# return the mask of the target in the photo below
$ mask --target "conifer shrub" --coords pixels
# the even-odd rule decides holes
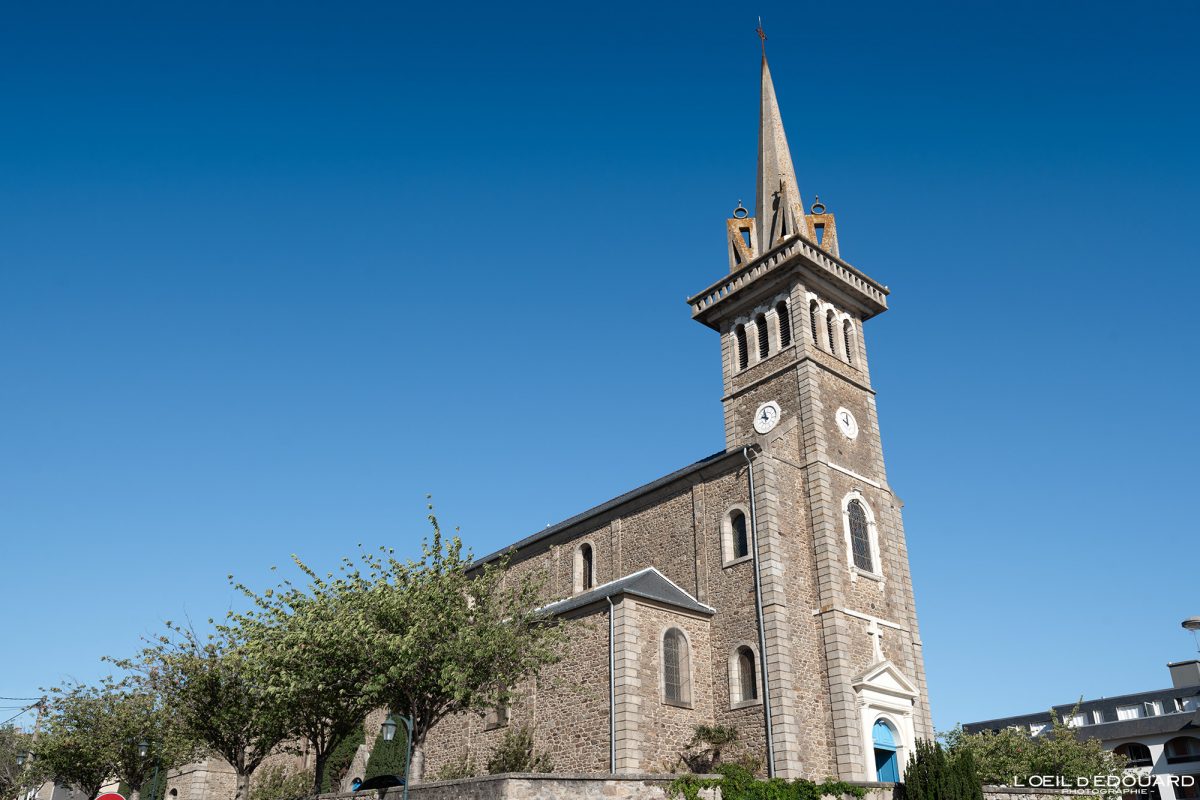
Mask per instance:
[[[360,746],[365,743],[365,733],[360,725],[355,732],[342,741],[331,753],[326,763],[326,769],[320,791],[324,793],[338,790]]]
[[[896,785],[895,800],[983,800],[982,785],[975,768],[974,759],[969,751],[961,751],[949,754],[936,742],[919,739],[905,768],[903,783]]]
[[[397,775],[401,776],[405,774],[407,754],[407,734],[403,726],[399,726],[392,741],[386,741],[381,732],[376,738],[374,745],[367,762],[364,780],[383,775]]]

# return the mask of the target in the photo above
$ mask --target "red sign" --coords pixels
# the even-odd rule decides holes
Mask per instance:
[[[98,796],[95,800],[126,800],[121,794],[117,793],[106,793]]]

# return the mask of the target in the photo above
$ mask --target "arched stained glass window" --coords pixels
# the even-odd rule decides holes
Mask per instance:
[[[853,558],[855,566],[867,572],[875,572],[872,554],[868,519],[864,508],[859,500],[855,499],[850,502],[847,509]]]
[[[662,650],[663,656],[663,681],[664,699],[667,703],[685,705],[690,703],[690,660],[687,641],[681,630],[672,627],[664,634]]]

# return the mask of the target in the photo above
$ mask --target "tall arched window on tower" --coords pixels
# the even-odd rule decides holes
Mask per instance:
[[[755,322],[757,333],[758,354],[759,360],[767,358],[769,350],[769,337],[766,318],[764,314],[760,314],[756,317]]]
[[[683,632],[677,628],[670,628],[665,632],[662,642],[662,666],[663,698],[665,703],[686,706],[691,704],[691,686],[689,645]]]
[[[837,347],[835,337],[835,312],[831,309],[826,312],[826,326],[829,352],[836,355],[837,351]]]
[[[855,361],[854,356],[855,349],[853,340],[854,338],[854,330],[852,322],[848,319],[843,321],[843,337],[847,363],[854,365]]]
[[[775,308],[777,316],[779,328],[779,344],[782,349],[791,345],[791,323],[787,301],[780,301]]]
[[[875,573],[868,518],[862,503],[855,498],[847,505],[847,512],[854,566],[869,573]]]
[[[809,313],[812,341],[815,346],[819,346],[820,342],[818,334],[818,327],[819,305],[818,301],[814,299],[810,301],[809,308]]]
[[[738,325],[735,330],[735,345],[737,352],[736,356],[739,370],[747,369],[749,357],[746,329],[744,325]]]
[[[730,515],[730,522],[732,538],[731,547],[732,560],[746,557],[749,553],[749,544],[746,515],[740,510],[735,509]]]

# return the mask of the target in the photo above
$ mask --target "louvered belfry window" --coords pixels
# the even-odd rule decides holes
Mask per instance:
[[[814,345],[819,345],[818,326],[817,322],[819,310],[819,304],[814,299],[810,304],[809,311],[812,340]]]
[[[854,364],[854,356],[853,358],[854,349],[852,341],[852,323],[848,320],[843,321],[843,335],[847,362],[852,365]]]
[[[744,325],[738,325],[735,331],[735,343],[737,351],[738,370],[743,370],[747,368],[748,364],[748,351],[746,331]]]
[[[687,642],[682,632],[676,628],[671,628],[664,634],[663,645],[663,675],[664,697],[668,703],[679,704],[686,704],[690,702],[690,669]]]
[[[857,500],[852,500],[848,507],[848,514],[851,542],[855,567],[869,572],[875,572],[874,567],[867,516],[862,504]]]
[[[767,357],[769,350],[769,339],[766,319],[765,315],[759,314],[755,321],[757,332],[758,354],[759,359],[763,359]]]
[[[832,353],[836,354],[835,332],[834,321],[834,312],[831,310],[827,312],[826,319],[826,323],[829,351]]]
[[[782,301],[777,304],[776,309],[779,327],[780,347],[788,347],[791,343],[791,325],[790,316],[788,312],[788,306],[786,302]]]

